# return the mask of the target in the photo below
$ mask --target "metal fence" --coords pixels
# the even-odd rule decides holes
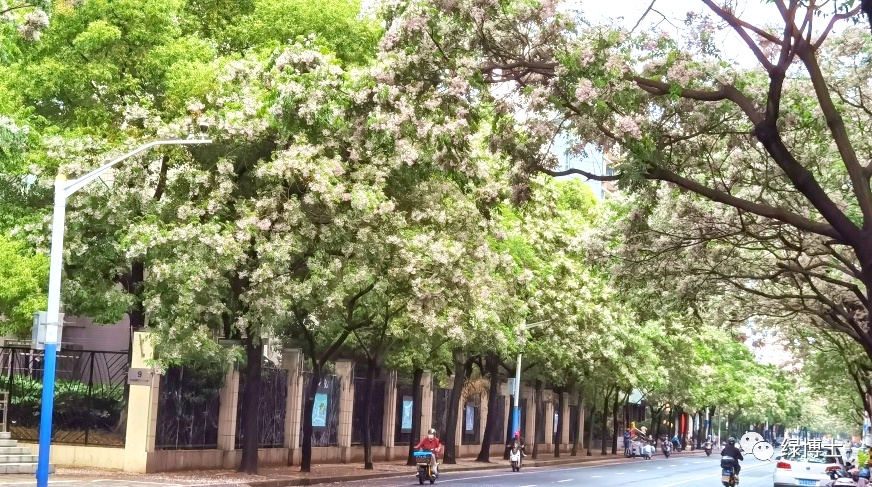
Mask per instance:
[[[68,350],[60,350],[57,356],[52,441],[57,443],[85,445],[124,446],[126,430],[127,391],[126,380],[128,365],[128,352],[111,352]],[[2,347],[0,351],[0,369],[3,373],[0,388],[9,391],[9,430],[15,439],[26,441],[38,441],[44,361],[44,351],[25,348]]]
[[[417,433],[412,433],[414,402],[413,385],[406,383],[398,383],[397,387],[396,408],[396,412],[395,445],[399,446],[403,445],[407,445],[411,442],[418,442]],[[419,386],[419,394],[423,394],[423,386]]]
[[[341,392],[341,379],[337,376],[328,374],[323,377],[316,392],[312,423],[313,429],[312,446],[338,446],[338,433]],[[303,400],[301,404],[305,405],[305,396],[308,386],[312,379],[312,372],[303,372]],[[302,418],[305,412],[301,410],[301,430],[300,441],[302,446]]]
[[[384,445],[383,434],[385,399],[385,380],[374,380],[373,387],[370,413],[371,437],[371,441],[373,445]],[[354,378],[354,398],[352,418],[352,444],[358,445],[363,443],[364,429],[366,380],[365,378]]]
[[[433,392],[432,415],[433,427],[436,431],[438,436],[444,438],[447,434],[447,420],[449,408],[451,392],[451,388],[436,388]],[[428,429],[426,424],[424,430]]]
[[[157,417],[156,448],[160,450],[178,450],[217,449],[218,425],[220,402],[219,391],[223,384],[224,375],[219,371],[201,369],[191,366],[169,368],[160,380],[159,407]]]
[[[575,405],[569,405],[569,414],[568,418],[569,424],[569,436],[567,440],[569,444],[575,443],[577,435],[578,425],[578,410],[579,406]]]
[[[535,415],[535,421],[536,443],[544,444],[546,436],[545,425],[545,402],[540,402],[536,408]]]
[[[253,412],[258,418],[259,448],[280,448],[284,446],[284,434],[285,420],[287,411],[288,371],[277,367],[272,364],[264,364],[262,368],[260,397],[258,410]],[[237,404],[236,439],[236,448],[241,449],[244,436],[243,419],[247,412],[243,410],[243,396],[245,388],[245,373],[240,373],[239,398]]]
[[[505,396],[499,395],[493,398],[489,398],[488,403],[488,415],[494,415],[494,423],[496,426],[491,432],[490,442],[498,444],[502,442],[507,438],[504,438],[507,430],[502,430],[506,420],[505,401]],[[511,426],[509,423],[509,429]]]
[[[462,424],[461,444],[466,445],[475,445],[481,443],[480,438],[481,428],[480,430],[481,418],[481,399],[479,395],[468,397],[464,405],[461,416]]]

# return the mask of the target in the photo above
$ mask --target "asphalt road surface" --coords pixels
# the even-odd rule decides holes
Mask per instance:
[[[621,487],[625,486],[664,487],[722,487],[720,480],[720,456],[703,457],[693,456],[684,458],[679,454],[667,459],[661,457],[646,461],[641,459],[626,463],[598,466],[522,468],[521,472],[513,473],[507,465],[505,471],[495,470],[476,472],[461,472],[441,474],[435,485],[444,485],[450,487],[539,487],[549,486],[572,487]],[[751,458],[742,463],[741,487],[773,487],[774,463],[761,461]],[[352,481],[321,485],[330,486],[402,487],[418,485],[417,478],[407,477],[378,480]]]

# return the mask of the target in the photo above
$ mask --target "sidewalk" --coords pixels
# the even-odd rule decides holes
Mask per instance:
[[[128,486],[147,487],[151,485],[159,486],[238,487],[288,487],[340,482],[347,480],[363,480],[381,478],[409,476],[414,473],[415,467],[407,466],[405,461],[377,462],[372,470],[364,470],[362,463],[313,465],[310,473],[300,473],[298,467],[262,467],[258,475],[248,475],[226,470],[183,472],[172,472],[156,474],[137,474],[120,472],[66,468],[58,468],[57,473],[51,476],[50,484],[77,486],[92,484],[103,487]],[[620,454],[616,455],[593,452],[591,456],[586,456],[586,450],[575,457],[563,452],[560,458],[554,458],[553,453],[540,455],[536,461],[528,455],[524,462],[524,468],[550,467],[563,465],[629,463],[646,461],[640,458],[629,459]],[[440,466],[440,472],[454,472],[509,469],[508,462],[500,456],[491,456],[491,463],[478,463],[472,458],[458,459],[457,464]],[[0,475],[0,485],[16,487],[27,487],[35,485],[33,475]],[[675,458],[704,455],[702,450],[674,454]]]

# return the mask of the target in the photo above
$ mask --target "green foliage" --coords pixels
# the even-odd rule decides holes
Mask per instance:
[[[55,384],[55,407],[54,412],[57,424],[66,429],[86,429],[112,431],[116,428],[125,409],[124,389],[123,385],[95,384],[89,387],[86,383],[73,380],[58,380]],[[10,411],[10,417],[17,418],[17,427],[35,427],[39,426],[42,391],[42,380],[19,375],[13,378]]]
[[[33,313],[46,308],[46,291],[48,279],[49,261],[46,255],[33,252],[21,241],[10,237],[6,234],[0,232],[0,294],[0,334],[23,337],[30,334]]]

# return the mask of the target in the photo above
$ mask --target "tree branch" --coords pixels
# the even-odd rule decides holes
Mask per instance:
[[[703,0],[703,2],[713,11],[730,25],[733,29],[744,41],[758,60],[767,70],[774,68],[773,64],[768,59],[757,44],[750,36],[745,29],[747,28],[762,36],[767,39],[782,45],[782,50],[786,46],[774,36],[746,22],[742,21],[730,12],[722,8],[711,0]]]
[[[783,222],[803,230],[833,238],[838,240],[840,236],[829,224],[817,222],[786,210],[749,201],[703,185],[697,182],[661,168],[651,168],[646,176],[655,179],[669,182],[706,197],[714,201],[726,204],[751,213]]]
[[[855,7],[849,11],[841,14],[837,14],[833,16],[822,34],[812,46],[814,50],[817,50],[823,43],[833,28],[836,22],[850,18],[860,13],[863,8],[862,4]],[[863,0],[862,3],[866,3],[870,0]]]
[[[598,175],[579,169],[573,168],[557,171],[539,167],[539,171],[550,176],[555,177],[565,176],[574,174],[576,175],[580,175],[590,180],[601,181],[618,181],[622,177],[619,175]]]

